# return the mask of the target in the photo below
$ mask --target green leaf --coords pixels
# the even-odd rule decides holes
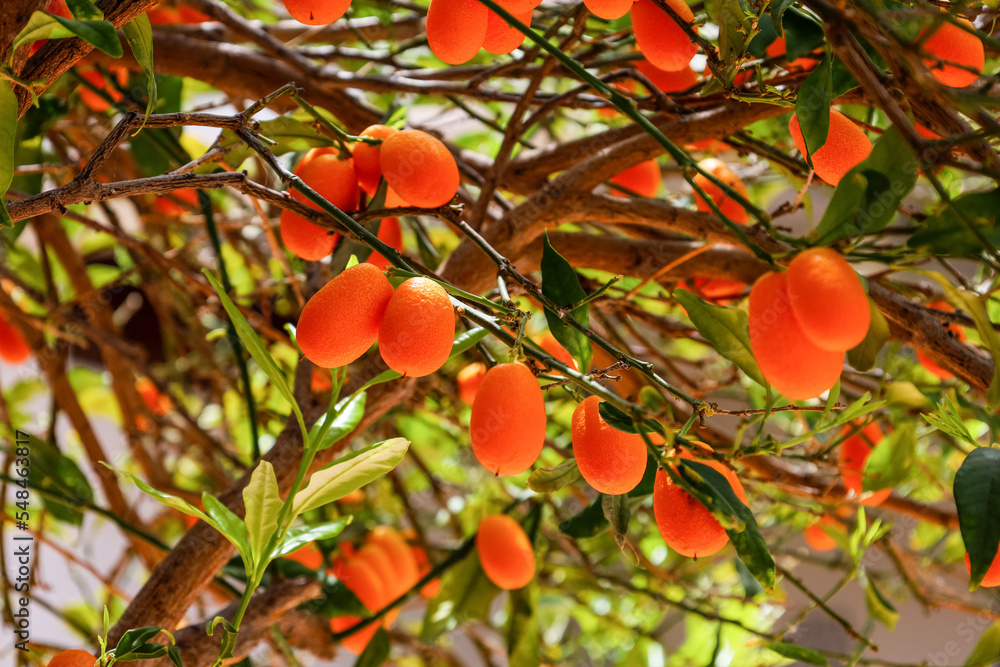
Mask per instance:
[[[458,335],[455,339],[449,359],[455,358],[475,345],[489,334],[484,328],[475,328]],[[401,374],[390,369],[383,372],[363,385],[363,389],[402,377]]]
[[[946,279],[938,273],[938,279],[953,306],[969,313],[976,325],[976,329],[982,341],[989,348],[993,361],[993,378],[985,396],[991,408],[996,408],[1000,403],[1000,338],[994,328],[984,305],[977,294],[966,290],[961,290],[955,287]]]
[[[780,641],[763,641],[761,645],[780,655],[803,663],[820,667],[824,667],[829,665],[828,660],[818,651],[797,645]]]
[[[136,628],[128,630],[123,634],[115,649],[116,658],[122,656],[132,651],[138,647],[146,643],[155,636],[160,633],[161,629],[159,626],[145,626],[147,627]]]
[[[775,32],[779,38],[783,35],[783,29],[782,18],[785,11],[794,4],[795,0],[776,0],[770,4],[770,15]]]
[[[543,252],[541,262],[542,294],[558,306],[564,308],[583,301],[587,296],[573,267],[551,246],[546,232],[543,241]],[[580,331],[563,323],[557,314],[545,308],[545,315],[551,334],[576,360],[578,368],[585,372],[589,368],[592,355],[592,347],[588,338]],[[573,319],[585,327],[589,326],[589,304],[585,304],[572,310],[570,314]]]
[[[852,367],[862,372],[867,372],[874,367],[879,353],[884,345],[889,340],[890,334],[889,324],[886,319],[874,302],[869,297],[869,303],[871,318],[869,329],[863,341],[847,352],[848,360]]]
[[[142,13],[123,26],[123,32],[134,56],[147,78],[147,105],[143,125],[155,107],[157,98],[157,86],[153,63],[152,31],[150,21],[146,13]]]
[[[712,344],[720,355],[736,364],[746,375],[763,386],[768,386],[752,353],[749,339],[748,318],[746,312],[738,309],[721,307],[707,303],[687,290],[674,290],[673,296],[686,311],[689,318],[702,336]]]
[[[786,59],[790,62],[814,50],[825,43],[825,36],[822,26],[812,17],[798,9],[793,7],[782,15],[781,24],[784,30],[786,39]]]
[[[549,493],[557,491],[574,482],[580,478],[580,473],[575,459],[569,459],[554,467],[548,468],[540,468],[532,471],[527,481],[528,487],[537,493]]]
[[[827,245],[841,238],[880,231],[891,223],[903,198],[913,189],[917,178],[917,161],[909,145],[896,128],[892,127],[876,141],[869,157],[857,165],[842,179],[815,233],[820,244]],[[841,195],[842,187],[846,192]]]
[[[142,491],[162,504],[182,512],[190,516],[194,516],[207,523],[214,526],[214,522],[204,513],[186,501],[177,497],[158,490],[151,487],[140,479],[126,472],[113,468],[106,463],[101,462],[107,467],[117,473],[124,476],[129,479]]]
[[[477,553],[473,551],[457,565],[446,572],[442,578],[439,594],[427,605],[421,637],[421,641],[426,644],[432,643],[440,636],[455,629],[460,623],[488,619],[492,601],[500,591],[484,574]]]
[[[309,438],[309,446],[315,451],[320,451],[329,447],[338,442],[354,430],[363,418],[365,411],[367,394],[363,391],[344,398],[331,407],[312,427]]]
[[[652,419],[648,419],[642,423],[636,425],[631,417],[612,404],[606,401],[601,401],[598,406],[599,408],[599,414],[604,421],[617,430],[627,433],[635,434],[638,433],[650,433],[655,432],[661,435],[666,435],[665,427],[659,422]]]
[[[972,450],[963,462],[955,476],[953,490],[962,537],[970,560],[970,590],[976,590],[989,569],[1000,547],[1000,523],[996,519],[1000,514],[1000,450],[982,447]]]
[[[695,497],[715,515],[724,519],[723,525],[729,524],[726,530],[740,558],[754,577],[766,589],[773,588],[775,581],[775,565],[753,515],[749,508],[737,496],[726,478],[712,467],[700,462],[688,460],[680,460],[679,474],[695,490]]]
[[[348,515],[331,522],[315,525],[303,525],[290,528],[281,544],[277,546],[270,556],[272,559],[287,555],[312,542],[336,537],[352,522],[353,517]]]
[[[541,664],[541,651],[539,622],[537,611],[539,600],[539,589],[537,584],[533,581],[526,586],[510,592],[510,622],[507,636],[508,664],[526,667],[536,667]]]
[[[939,430],[957,439],[963,440],[974,446],[980,445],[972,436],[961,417],[959,407],[955,402],[952,396],[947,395],[932,414],[920,414],[924,419]]]
[[[246,532],[250,555],[250,562],[256,565],[263,564],[265,548],[278,528],[278,517],[283,503],[280,497],[277,479],[272,464],[262,460],[254,470],[249,481],[242,494],[244,500]]]
[[[354,667],[379,667],[388,661],[390,654],[390,637],[384,628],[379,627],[356,662]]]
[[[596,536],[603,530],[607,523],[607,519],[604,514],[601,495],[599,495],[586,507],[577,514],[561,522],[558,527],[562,533],[575,538],[588,538]]]
[[[984,236],[995,246],[1000,245],[1000,226],[996,225],[1000,211],[1000,188],[988,191],[969,194],[954,199],[951,205],[944,208],[940,213],[925,220],[917,231],[911,235],[907,242],[907,246],[913,248],[925,248],[935,255],[977,257],[982,253],[982,244],[978,237],[962,221],[959,216],[964,216]]]
[[[834,101],[840,96],[858,87],[859,84],[844,64],[839,58],[834,58],[832,66],[832,91],[831,96]]]
[[[739,0],[706,0],[705,7],[710,18],[719,27],[718,44],[719,53],[728,69],[737,64],[740,58],[746,49],[746,37],[750,32],[750,18]]]
[[[798,92],[795,107],[795,114],[798,119],[807,152],[806,159],[812,167],[812,156],[825,145],[829,132],[833,85],[831,57],[827,56],[804,80]]]
[[[217,660],[223,660],[234,657],[238,632],[231,622],[220,616],[216,616],[210,623],[206,631],[209,636],[212,636],[216,627],[221,624],[223,627],[223,635]]]
[[[602,510],[612,529],[612,533],[619,548],[624,551],[626,545],[631,514],[628,502],[628,494],[615,495],[601,494]]]
[[[275,143],[268,146],[272,153],[279,155],[333,145],[330,139],[319,134],[315,126],[287,115],[260,122],[260,133]],[[221,147],[237,146],[225,157],[227,163],[235,169],[252,155],[252,150],[244,144],[235,132],[225,129],[220,137]]]
[[[34,488],[56,492],[65,497],[87,503],[93,501],[93,491],[87,478],[75,462],[64,454],[53,444],[22,431],[17,434],[19,440],[24,440],[22,436],[27,435],[30,449],[29,483]],[[42,503],[56,519],[78,526],[82,524],[83,514],[80,508],[43,495]]]
[[[69,37],[78,37],[114,58],[120,58],[123,54],[123,50],[112,22],[101,20],[75,20],[35,11],[24,28],[14,40],[14,49],[25,43],[41,39],[57,39]]]
[[[875,585],[874,581],[868,578],[865,592],[868,611],[870,616],[884,625],[891,631],[894,631],[899,617],[899,613],[889,600],[885,598]]]
[[[96,6],[91,0],[66,0],[66,4],[72,15],[75,19],[82,20],[100,20],[104,19],[104,12]]]
[[[982,635],[975,648],[964,663],[965,667],[981,667],[995,661],[1000,653],[1000,623],[993,623]]]
[[[207,278],[217,293],[224,308],[229,316],[240,339],[258,365],[264,372],[282,395],[289,403],[298,420],[304,437],[308,436],[301,410],[289,385],[286,380],[285,376],[246,319],[225,292],[221,285],[208,269],[202,269]]]
[[[253,563],[248,542],[247,527],[243,520],[234,513],[213,495],[203,491],[202,498],[202,503],[208,516],[207,521],[230,542],[235,546],[243,559],[249,571]]]
[[[351,453],[335,461],[329,466],[313,474],[305,488],[296,494],[293,504],[293,515],[298,515],[306,511],[320,507],[334,501],[388,473],[402,460],[410,443],[404,438],[394,438]]]
[[[6,208],[3,198],[11,185],[15,164],[15,151],[16,145],[15,138],[18,120],[18,104],[16,95],[8,82],[0,80],[0,227],[10,227],[14,224]]]
[[[881,442],[876,443],[865,465],[863,472],[863,492],[869,492],[896,487],[908,478],[917,453],[917,441],[915,425],[910,421],[899,426],[894,432],[883,438]]]

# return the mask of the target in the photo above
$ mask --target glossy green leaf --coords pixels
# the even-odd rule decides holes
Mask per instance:
[[[753,355],[749,340],[748,317],[745,311],[708,304],[687,290],[674,290],[673,297],[683,306],[692,322],[702,336],[712,344],[718,353],[735,364],[751,379],[766,387],[767,383]]]
[[[340,441],[355,429],[364,416],[367,396],[366,392],[360,392],[344,398],[333,406],[329,411],[314,424],[310,432],[309,441],[310,447],[318,451],[325,449]]]
[[[811,156],[826,144],[829,129],[833,87],[831,59],[828,57],[804,79],[796,97],[795,114],[798,119],[801,131],[808,155],[804,156],[812,166]]]
[[[296,494],[293,504],[293,514],[298,515],[306,511],[320,507],[334,501],[388,473],[402,460],[410,443],[404,438],[394,438],[351,453],[335,461],[329,466],[313,474],[305,488]]]
[[[77,20],[35,11],[24,28],[15,39],[14,44],[15,48],[25,43],[41,39],[57,39],[71,37],[78,37],[114,58],[120,58],[123,54],[122,46],[112,23],[104,20]]]
[[[679,467],[679,475],[696,491],[696,498],[719,518],[723,519],[723,525],[729,524],[726,530],[740,558],[754,577],[766,589],[773,588],[775,581],[775,565],[753,515],[749,508],[737,496],[726,478],[712,467],[698,461],[682,460]]]
[[[529,488],[537,493],[549,493],[557,491],[580,479],[580,473],[575,459],[569,459],[558,465],[550,468],[543,468],[535,469],[529,476],[527,483]]]
[[[1000,450],[980,446],[968,455],[955,475],[953,490],[962,538],[970,560],[970,590],[976,589],[989,569],[1000,547],[1000,523],[996,519],[1000,514]]]
[[[561,522],[558,527],[562,533],[575,538],[589,538],[597,535],[607,526],[607,519],[604,514],[601,494],[577,514]]]
[[[442,578],[440,591],[428,604],[425,614],[421,639],[422,643],[431,643],[444,634],[467,622],[487,619],[493,599],[501,591],[484,574],[477,553],[472,552],[458,564],[446,572]]]
[[[587,296],[573,267],[551,246],[546,232],[543,241],[543,250],[541,262],[542,294],[560,307],[567,307],[584,300]],[[550,331],[555,339],[573,356],[579,369],[589,369],[592,356],[592,348],[590,340],[579,330],[563,323],[557,314],[545,308],[545,315]],[[585,327],[589,326],[589,303],[572,310],[570,314],[573,319]]]
[[[876,444],[865,464],[863,472],[863,492],[869,492],[896,487],[908,478],[917,455],[917,440],[914,422],[906,422]]]
[[[157,96],[157,85],[153,62],[152,31],[150,21],[146,12],[138,15],[131,21],[125,24],[122,29],[133,55],[147,77],[147,102],[144,123],[156,106]]]
[[[651,433],[655,432],[665,436],[666,431],[664,426],[659,422],[655,420],[649,419],[637,425],[630,416],[619,409],[608,401],[602,401],[598,404],[599,414],[604,421],[617,430],[628,433]]]
[[[794,4],[795,0],[776,0],[770,3],[770,15],[775,33],[779,37],[783,36],[784,32],[782,18],[786,10]]]
[[[958,216],[963,216],[984,236],[995,246],[1000,245],[1000,227],[997,222],[1000,211],[1000,188],[987,191],[968,194],[954,199],[951,206],[946,206],[939,213],[924,220],[918,230],[911,235],[906,244],[911,248],[925,248],[935,255],[977,257],[982,253],[982,243],[973,231]]]
[[[337,536],[352,522],[353,517],[348,515],[327,523],[311,525],[294,526],[288,530],[283,541],[275,548],[270,557],[277,558],[292,553],[302,547],[315,541],[329,539]]]
[[[234,513],[213,495],[203,491],[202,498],[202,503],[208,516],[206,520],[229,541],[235,546],[249,568],[253,563],[250,552],[247,534],[247,527],[243,520]]]
[[[127,630],[122,636],[115,648],[115,654],[117,658],[126,654],[147,643],[148,641],[161,632],[160,626],[147,626]]]
[[[879,353],[890,337],[890,331],[888,322],[874,302],[869,297],[869,304],[871,316],[871,323],[864,339],[860,344],[847,352],[847,358],[852,367],[862,372],[867,372],[874,367]]]
[[[822,27],[815,18],[796,8],[791,7],[782,14],[781,23],[786,39],[786,59],[790,62],[816,49],[825,43],[825,35]]]
[[[0,80],[0,227],[13,227],[13,222],[6,208],[3,198],[11,184],[15,165],[15,152],[16,144],[15,139],[18,121],[18,104],[16,95],[8,82]]]
[[[264,560],[264,551],[278,527],[278,517],[283,504],[279,492],[278,484],[272,463],[262,460],[254,470],[249,482],[242,492],[245,508],[245,522],[251,562],[260,565]]]

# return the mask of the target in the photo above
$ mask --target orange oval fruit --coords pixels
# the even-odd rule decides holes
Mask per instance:
[[[514,475],[522,473],[532,466],[540,454],[545,438],[546,419],[544,399],[536,378],[525,365],[517,363],[497,364],[487,371],[477,392],[472,406],[470,426],[471,446],[476,457],[483,466],[497,475]]]
[[[456,65],[464,63],[476,56],[483,44],[487,33],[489,10],[476,0],[432,0],[427,13],[426,22],[426,33],[429,46],[434,55],[447,64]],[[406,195],[401,193],[404,198],[411,201]]]
[[[845,351],[855,347],[863,341],[869,329],[871,314],[867,294],[857,274],[841,254],[831,248],[817,247],[799,253],[789,265],[787,275],[787,288],[795,318],[812,343],[824,350]]]
[[[575,408],[572,419],[572,440],[573,450],[580,473],[590,486],[602,493],[616,495],[627,493],[636,487],[642,479],[646,468],[647,450],[642,436],[619,431],[608,424],[599,414],[599,404],[603,400],[596,396],[589,396]]]
[[[381,271],[372,264],[361,263],[347,269],[324,286],[305,304],[299,317],[296,336],[298,345],[307,358],[315,364],[324,368],[337,368],[353,362],[368,350],[377,338],[383,314],[393,294],[392,286]]]
[[[400,593],[404,592],[414,585],[419,579],[419,572],[417,563],[412,550],[400,534],[392,528],[384,526],[378,526],[369,533],[367,540],[370,544],[379,546],[389,557],[397,574],[402,589]]]
[[[871,151],[872,146],[864,131],[851,120],[836,110],[831,110],[828,137],[826,143],[811,157],[816,175],[829,184],[836,186],[844,175],[855,166],[867,158]],[[793,114],[789,123],[789,130],[800,153],[805,156],[807,152],[797,116]]]
[[[640,196],[652,198],[658,194],[662,181],[661,171],[656,159],[641,162],[611,178],[610,182],[620,186]],[[625,197],[631,195],[621,190],[611,187],[611,195]]]
[[[476,394],[487,371],[486,367],[483,363],[477,362],[464,367],[456,376],[458,388],[459,399],[468,405],[472,405]]]
[[[114,102],[121,102],[124,98],[118,88],[126,86],[128,82],[128,71],[123,68],[110,68],[108,72],[114,74],[119,87],[111,85],[100,71],[92,67],[82,67],[77,69],[78,74],[97,89],[105,91]],[[79,94],[81,102],[92,110],[99,113],[107,111],[111,106],[108,101],[85,85],[80,85]]]
[[[863,495],[863,471],[873,448],[879,444],[883,438],[883,432],[875,421],[866,426],[859,432],[844,439],[840,446],[839,453],[841,471],[844,487],[862,498],[860,504],[867,506],[878,506],[891,494],[891,489],[884,489]],[[848,424],[839,434],[844,437],[851,433],[855,428]]]
[[[357,208],[359,195],[358,180],[352,159],[342,160],[333,148],[310,149],[293,171],[307,185],[342,211],[351,211]],[[286,209],[282,213],[280,221],[280,233],[287,248],[298,257],[311,261],[317,261],[328,256],[333,250],[340,236]],[[311,204],[300,192],[292,191],[291,196],[304,203]]]
[[[634,63],[635,68],[663,93],[673,93],[685,91],[696,85],[699,80],[699,75],[689,66],[674,71],[662,70],[646,60],[639,60]]]
[[[573,369],[578,370],[576,362],[570,353],[556,339],[549,330],[546,330],[536,337],[536,343],[546,352],[552,357]]]
[[[519,589],[528,584],[534,576],[536,564],[532,544],[521,526],[509,516],[499,514],[485,517],[480,523],[475,540],[480,562],[487,577],[500,588],[507,590]]]
[[[496,55],[508,54],[520,47],[526,37],[519,29],[508,23],[492,10],[488,12],[487,29],[483,44],[483,48],[490,53]],[[529,11],[514,15],[521,23],[530,26],[533,12]]]
[[[793,312],[787,288],[787,274],[771,272],[763,275],[756,282],[750,292],[748,308],[749,334],[752,351],[763,375],[772,386],[791,400],[806,400],[818,396],[832,387],[839,377],[843,366],[843,352],[825,351],[812,343],[799,324]]]
[[[403,199],[416,207],[431,208],[446,205],[457,193],[460,182],[458,168],[454,158],[443,143],[431,135],[418,130],[403,130],[388,137],[382,144],[380,164],[389,186]],[[477,4],[477,0],[469,0]]]
[[[324,558],[322,553],[314,543],[309,543],[291,553],[286,555],[285,558],[295,561],[312,570],[317,570],[323,566],[324,562]]]
[[[335,574],[369,611],[376,612],[388,602],[384,584],[372,565],[356,559],[350,559],[335,568]],[[378,623],[373,623],[352,634],[342,642],[343,647],[355,654],[361,654],[379,627]],[[335,617],[330,620],[331,629],[335,632],[340,632],[351,627],[361,619],[357,617]]]
[[[945,86],[959,88],[969,86],[977,80],[985,64],[985,53],[983,43],[976,35],[948,22],[942,22],[922,44],[923,51],[930,57],[924,61],[934,78]],[[974,26],[967,20],[959,19],[960,23],[974,31]],[[972,71],[955,65],[961,65],[976,70]]]
[[[285,8],[294,19],[306,25],[324,25],[332,23],[342,17],[350,6],[350,0],[284,0]]]
[[[20,364],[27,360],[31,353],[31,350],[19,331],[4,318],[0,315],[0,358],[10,364]]]
[[[827,526],[838,531],[843,531],[843,525],[837,520],[832,517],[824,515],[815,523],[806,528],[804,532],[804,537],[806,542],[810,548],[816,551],[828,551],[836,548],[836,541],[822,527]]]
[[[922,351],[917,350],[916,355],[918,362],[927,370],[942,380],[947,380],[953,378],[954,374],[943,368]],[[950,335],[960,342],[963,342],[968,338],[964,328],[956,323],[949,323],[946,327]],[[946,301],[937,301],[926,304],[926,307],[947,312],[954,312],[954,308]]]
[[[669,475],[662,469],[657,471],[654,485],[653,500],[654,516],[660,533],[667,545],[683,556],[696,558],[710,556],[721,550],[729,540],[727,533],[708,509],[686,491],[675,485]],[[744,488],[734,473],[720,462],[710,459],[697,459],[687,452],[682,450],[680,457],[702,463],[714,469],[724,476],[732,487],[734,492],[744,503],[748,502]]]
[[[380,146],[359,142],[352,147],[353,160],[360,186],[370,197],[374,197],[382,176],[382,170],[380,160]],[[369,137],[383,140],[399,131],[396,128],[378,124],[369,127],[362,131],[360,136]]]
[[[697,47],[674,19],[658,7],[650,0],[637,0],[631,8],[632,23],[637,47],[648,61],[660,69],[668,71],[680,70],[687,67],[697,52]],[[668,3],[683,20],[690,23],[694,20],[693,12],[683,0],[667,0]]]
[[[403,247],[401,227],[399,221],[396,217],[389,217],[382,220],[379,227],[377,238],[397,250],[401,251]],[[366,261],[384,270],[392,266],[391,262],[379,253],[373,251]]]
[[[309,261],[319,261],[330,255],[333,251],[340,237],[339,235],[300,216],[287,209],[283,209],[280,218],[279,227],[282,241],[288,250],[297,257]]]
[[[86,651],[77,649],[63,650],[52,657],[47,667],[94,667],[97,662],[97,658],[93,655]]]
[[[1000,553],[997,554],[980,585],[983,587],[991,588],[1000,586]],[[971,561],[967,552],[964,559],[967,572],[971,573]]]
[[[600,18],[607,20],[612,20],[620,18],[626,15],[632,7],[634,0],[585,0],[584,3],[592,14]]]
[[[746,210],[719,187],[714,184],[705,176],[699,173],[694,177],[694,181],[713,201],[725,217],[739,224],[746,224],[748,217]],[[746,199],[748,195],[742,180],[723,162],[715,158],[708,158],[699,162],[699,166],[736,191]],[[696,189],[694,197],[698,211],[714,213],[711,207]]]
[[[437,371],[447,360],[451,352],[455,329],[455,313],[448,294],[444,288],[429,278],[415,277],[407,280],[398,287],[385,310],[378,333],[380,354],[389,368],[407,377],[422,377]]]

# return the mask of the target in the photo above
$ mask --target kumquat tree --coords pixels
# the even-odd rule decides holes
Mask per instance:
[[[1000,11],[993,0],[291,0],[0,0],[0,398],[4,660],[37,667],[352,665],[747,667],[778,665],[985,667],[1000,664],[1000,176]]]

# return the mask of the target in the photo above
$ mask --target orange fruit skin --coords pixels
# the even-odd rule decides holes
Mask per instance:
[[[787,288],[787,274],[770,272],[760,277],[751,289],[748,306],[749,334],[752,352],[764,376],[773,387],[791,400],[806,400],[816,397],[833,386],[842,372],[843,352],[824,351],[810,341],[794,316]]]
[[[766,47],[765,52],[768,57],[774,58],[778,56],[782,56],[786,54],[786,38],[782,37],[774,40]],[[816,65],[817,61],[813,59],[800,57],[784,66],[785,70],[802,69],[810,69]]]
[[[538,458],[545,440],[546,417],[544,399],[536,378],[525,365],[517,363],[497,364],[487,371],[477,392],[472,407],[470,425],[471,446],[479,462],[490,471],[498,475],[517,475],[529,469]]]
[[[693,281],[694,287],[693,291],[703,299],[713,301],[721,305],[727,305],[733,299],[740,297],[748,285],[741,281],[726,279],[714,279],[702,277],[696,277]]]
[[[117,88],[109,84],[102,73],[98,70],[89,68],[80,68],[77,73],[96,88],[105,90],[114,102],[121,102],[124,98]],[[85,86],[81,85],[79,89],[80,101],[94,111],[100,113],[108,110],[111,105],[102,97]],[[121,68],[112,68],[110,72],[114,73],[119,86],[125,86],[128,82],[128,71]]]
[[[375,612],[382,608],[387,601],[385,588],[374,567],[370,564],[359,560],[351,559],[335,568],[336,575],[358,598],[369,610]],[[361,654],[380,625],[373,623],[343,639],[342,646],[354,654]],[[358,617],[335,617],[330,620],[330,625],[333,632],[340,632],[352,626],[360,620]]]
[[[922,351],[916,350],[916,356],[920,364],[927,370],[942,380],[947,380],[953,378],[954,374],[940,366]],[[947,325],[948,332],[960,342],[963,342],[968,338],[964,328],[957,324],[953,323]],[[954,308],[946,301],[937,301],[926,304],[927,307],[948,312],[954,312]]]
[[[289,251],[296,256],[307,261],[319,261],[330,255],[333,251],[339,239],[339,234],[333,233],[285,208],[281,213],[279,225],[282,240]]]
[[[728,535],[709,510],[685,490],[675,485],[666,471],[658,469],[654,483],[653,504],[655,521],[662,537],[669,547],[686,557],[707,557],[719,552],[729,541]],[[736,495],[746,504],[747,498],[744,488],[734,473],[720,462],[710,459],[695,459],[689,452],[683,451],[679,457],[708,465],[726,477]]]
[[[357,176],[361,187],[372,198],[375,194],[382,176],[382,171],[380,161],[380,146],[358,142],[354,145],[352,151]],[[377,124],[369,127],[362,131],[360,136],[384,139],[399,131],[395,128]]]
[[[634,400],[638,397],[643,385],[639,375],[633,369],[618,369],[610,373],[621,378],[617,380],[610,380],[606,382],[617,394],[630,400]],[[618,361],[607,352],[598,346],[593,346],[592,368],[603,369],[610,367]]]
[[[511,517],[504,515],[489,515],[481,521],[475,540],[480,562],[487,577],[501,589],[512,590],[521,588],[529,583],[534,577],[536,564],[532,544],[521,526]]]
[[[827,516],[822,516],[820,520],[806,528],[804,535],[805,540],[809,547],[815,551],[828,551],[836,548],[836,541],[827,532],[823,530],[822,526],[827,525],[839,530],[843,528],[842,524],[834,518]]]
[[[637,47],[648,61],[660,69],[668,71],[677,71],[687,67],[697,52],[697,47],[680,26],[666,13],[649,0],[637,0],[631,8],[632,22]],[[694,19],[693,13],[683,0],[667,0],[670,5],[682,19],[690,24]]]
[[[493,11],[488,11],[488,17],[486,34],[482,45],[485,50],[494,55],[508,54],[521,46],[525,38],[524,34],[514,26],[508,23]],[[530,26],[532,18],[532,11],[528,11],[513,15],[522,23]]]
[[[1000,553],[998,553],[982,581],[980,586],[990,588],[1000,586]],[[967,572],[971,573],[971,561],[967,552],[964,559]]]
[[[700,76],[688,66],[675,71],[662,70],[646,60],[639,60],[634,63],[634,67],[663,93],[671,93],[680,92],[691,88],[697,84]]]
[[[322,288],[303,306],[297,325],[297,343],[307,358],[315,364],[324,368],[337,368],[355,361],[376,341],[383,315],[393,294],[392,286],[381,271],[374,265],[363,263],[348,268]]]
[[[297,562],[312,570],[317,570],[323,566],[324,562],[323,554],[314,543],[310,543],[285,556],[287,558]]]
[[[7,363],[14,365],[22,363],[27,360],[31,353],[30,348],[18,330],[0,315],[0,358]]]
[[[168,196],[158,196],[154,199],[153,206],[154,210],[164,215],[173,216],[179,216],[187,213],[190,209],[182,206]],[[185,188],[187,189],[178,189],[171,193],[171,196],[187,204],[191,208],[199,208],[199,202],[197,191],[193,189]]]
[[[209,16],[191,7],[181,6],[177,8],[178,13],[179,23],[186,24],[199,23],[213,20]]]
[[[349,211],[357,209],[359,195],[358,180],[352,159],[341,161],[335,150],[327,148],[309,150],[293,172],[306,184],[339,209]],[[289,250],[298,257],[311,261],[317,261],[329,255],[340,237],[286,209],[281,214],[280,228],[282,239]],[[290,194],[301,202],[311,205],[304,195],[295,190]]]
[[[367,537],[368,543],[379,547],[386,553],[393,565],[400,588],[399,594],[403,593],[415,584],[420,578],[417,562],[412,550],[400,534],[393,529],[385,526],[378,526]]]
[[[416,277],[407,280],[398,287],[385,310],[378,333],[379,350],[384,362],[393,370],[407,377],[423,377],[440,369],[450,356],[455,333],[455,315],[450,299],[444,288],[428,278]]]
[[[476,56],[483,44],[487,33],[489,9],[475,0],[431,0],[426,19],[426,32],[429,46],[434,55],[447,64],[455,65],[464,63]],[[403,198],[410,199],[403,194]]]
[[[868,157],[871,151],[871,144],[863,130],[847,117],[835,110],[830,111],[830,124],[827,141],[812,157],[816,175],[829,184],[836,186],[848,171]],[[789,130],[800,153],[805,156],[807,152],[797,116],[793,114],[789,124]]]
[[[543,350],[556,359],[574,370],[578,370],[576,362],[571,355],[556,339],[550,331],[546,330],[537,337],[536,342]]]
[[[608,20],[612,20],[620,18],[626,15],[632,7],[633,0],[584,0],[584,3],[592,14],[600,18]]]
[[[973,68],[980,74],[985,64],[985,54],[983,44],[979,38],[952,24],[945,22],[940,25],[922,45],[926,54],[947,63],[955,63]],[[925,63],[934,78],[944,86],[960,88],[969,86],[979,78],[978,74],[954,65],[938,63],[935,59],[926,59]],[[962,19],[958,21],[970,28],[974,27],[969,21]]]
[[[656,196],[660,189],[662,181],[661,170],[656,160],[646,160],[618,174],[609,180],[613,183],[619,185],[641,196],[651,198]],[[631,196],[625,192],[611,187],[611,194],[623,197]]]
[[[458,168],[454,158],[443,143],[431,135],[418,130],[402,130],[384,140],[381,150],[381,168],[389,186],[404,200],[417,207],[430,208],[444,206],[456,195],[460,181]]]
[[[380,224],[377,238],[397,250],[401,251],[403,247],[402,232],[399,220],[395,217],[389,217],[383,219]],[[391,262],[379,253],[373,251],[366,262],[384,270],[392,266]]]
[[[294,19],[306,25],[325,25],[333,22],[342,17],[350,6],[350,0],[284,0],[285,8]]]
[[[77,649],[70,649],[58,653],[48,662],[48,667],[93,667],[97,661],[96,657],[88,652]]]
[[[812,343],[825,350],[842,351],[851,349],[863,341],[869,329],[871,314],[867,295],[861,282],[853,268],[837,251],[824,247],[816,247],[798,254],[790,263],[787,274],[787,288],[795,318]]]
[[[359,488],[349,493],[336,501],[339,504],[359,504],[363,502],[365,498],[364,491]]]
[[[845,488],[857,495],[861,496],[863,492],[863,478],[862,473],[873,448],[883,439],[884,435],[877,423],[873,422],[866,426],[858,433],[847,438],[841,443],[839,453],[842,478]],[[891,495],[891,489],[883,489],[865,495],[859,503],[865,506],[878,506]],[[841,431],[841,437],[851,432],[852,428],[850,424]]]
[[[458,374],[457,380],[459,399],[468,405],[472,405],[476,394],[486,373],[486,368],[484,364],[477,362],[464,367]]]
[[[165,416],[173,407],[172,402],[168,396],[161,394],[157,387],[149,377],[141,377],[136,380],[135,385],[137,391],[145,404],[150,411],[159,416]]]
[[[710,182],[703,174],[697,174],[693,180],[713,201],[727,218],[739,224],[745,224],[748,219],[747,211],[719,187]],[[726,164],[715,158],[708,158],[700,162],[701,167],[746,198],[748,197],[746,189],[742,181]],[[711,207],[703,197],[695,189],[694,194],[697,209],[703,212],[714,213]]]
[[[417,563],[419,576],[421,578],[427,575],[433,569],[425,551],[420,546],[411,546],[413,556]],[[434,598],[440,590],[441,582],[439,577],[430,581],[420,588],[420,596],[428,600]]]
[[[640,435],[625,433],[610,426],[599,415],[600,397],[590,396],[577,406],[572,417],[572,436],[573,450],[580,473],[590,486],[602,493],[617,495],[627,493],[636,487],[642,479],[646,466],[647,452],[644,440]]]

